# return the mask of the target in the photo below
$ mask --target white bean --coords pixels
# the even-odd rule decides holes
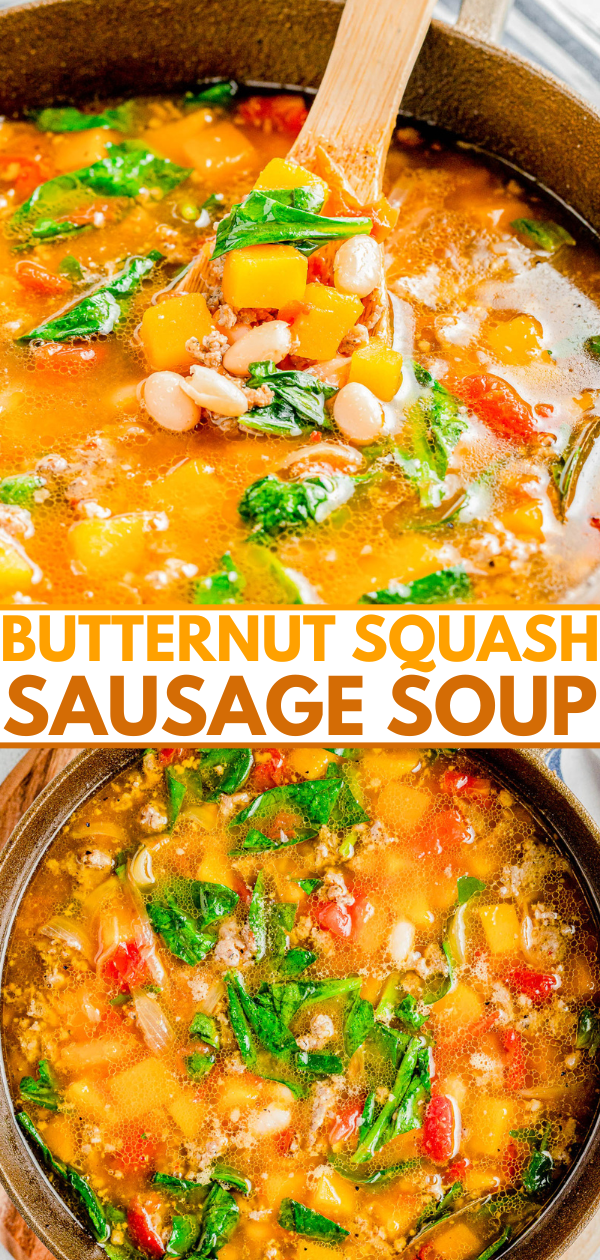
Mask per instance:
[[[279,467],[283,468],[294,468],[296,476],[302,466],[312,473],[322,470],[326,471],[356,473],[364,463],[364,456],[353,447],[337,442],[322,441],[298,448],[286,456]]]
[[[152,374],[144,381],[141,392],[146,410],[160,426],[171,431],[182,432],[192,429],[198,424],[200,417],[199,407],[183,390],[183,378],[177,373],[170,371],[160,371]]]
[[[273,320],[254,327],[227,349],[223,361],[225,370],[237,376],[249,375],[249,369],[251,362],[270,361],[278,363],[290,352],[292,341],[289,325],[281,320]]]
[[[351,441],[361,444],[368,444],[377,438],[382,432],[384,421],[384,414],[380,402],[367,387],[357,382],[350,382],[341,389],[336,396],[333,408],[334,419],[342,434]]]
[[[344,294],[365,297],[382,282],[382,264],[380,247],[373,237],[358,235],[344,241],[337,251],[334,260],[334,284],[337,291]]]
[[[215,370],[201,365],[193,365],[190,370],[191,376],[182,381],[182,389],[200,406],[220,415],[235,417],[245,414],[248,409],[247,399],[240,388]]]
[[[415,938],[415,927],[412,922],[406,919],[401,919],[397,921],[392,930],[389,941],[389,951],[396,966],[401,966],[406,960],[412,949]]]

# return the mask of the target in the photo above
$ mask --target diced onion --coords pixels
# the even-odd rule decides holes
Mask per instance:
[[[139,1028],[150,1051],[155,1054],[159,1054],[172,1042],[174,1035],[170,1024],[155,997],[137,988],[133,993],[133,1004]]]
[[[130,868],[130,876],[134,883],[140,888],[148,888],[155,883],[152,866],[152,854],[146,845],[142,845],[137,851],[131,861]]]
[[[73,920],[66,917],[56,916],[40,929],[41,934],[46,936],[82,953],[87,960],[91,962],[93,955],[92,945],[89,935],[81,925]]]

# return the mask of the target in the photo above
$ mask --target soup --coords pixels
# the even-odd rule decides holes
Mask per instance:
[[[555,601],[589,577],[600,557],[593,449],[598,422],[600,332],[598,256],[580,225],[567,224],[529,185],[470,151],[404,125],[397,131],[386,169],[385,194],[376,205],[361,208],[339,171],[322,153],[317,175],[284,158],[308,111],[300,95],[235,95],[234,84],[220,83],[176,99],[145,99],[85,112],[69,107],[42,110],[32,121],[4,120],[0,126],[0,415],[0,599],[12,603],[181,606],[208,603],[424,603],[448,600]],[[377,243],[383,241],[392,314],[388,310]]]
[[[113,1260],[186,1255],[224,1260],[326,1260],[332,1253],[353,1260],[406,1254],[407,1260],[489,1260],[535,1219],[579,1153],[597,1103],[596,1049],[600,1041],[597,928],[569,864],[513,794],[461,753],[404,749],[363,751],[298,748],[151,751],[77,810],[51,845],[22,901],[12,933],[4,979],[4,1052],[19,1121],[42,1165]]]

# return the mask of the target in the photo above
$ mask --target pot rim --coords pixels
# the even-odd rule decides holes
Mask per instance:
[[[141,757],[143,749],[110,749],[84,750],[45,787],[20,820],[0,855],[0,969],[4,983],[6,955],[16,914],[33,875],[64,823],[84,801]],[[548,767],[541,751],[533,749],[465,749],[520,798],[558,846],[567,852],[590,908],[600,925],[600,829],[568,787]],[[60,1195],[35,1158],[16,1121],[2,1052],[0,1056],[0,1181],[32,1229],[58,1260],[100,1260],[104,1253],[87,1234],[79,1218]],[[551,1229],[554,1217],[579,1184],[600,1142],[600,1096],[580,1152],[550,1201],[504,1253],[512,1258],[529,1256],[541,1232]],[[546,1250],[545,1256],[557,1256],[577,1237],[600,1204],[600,1184],[591,1199],[569,1224],[557,1250]],[[599,869],[595,881],[586,858],[578,854],[571,838],[578,825],[586,835]],[[566,816],[557,823],[553,817],[552,798],[560,797]],[[515,786],[515,771],[522,771],[522,777]]]

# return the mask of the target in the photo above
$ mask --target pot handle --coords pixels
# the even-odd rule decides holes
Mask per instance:
[[[455,29],[475,38],[494,43],[498,41],[502,33],[512,0],[462,0],[459,16],[455,25]]]

